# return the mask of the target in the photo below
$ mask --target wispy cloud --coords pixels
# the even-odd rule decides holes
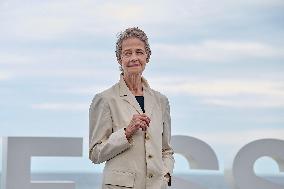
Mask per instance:
[[[1,17],[6,18],[2,20],[2,26],[0,33],[4,34],[2,39],[31,40],[48,40],[59,39],[67,37],[81,35],[102,36],[111,35],[125,27],[132,25],[140,25],[146,27],[150,33],[161,35],[173,34],[172,37],[179,33],[171,27],[175,26],[182,27],[186,31],[190,31],[207,23],[218,22],[223,22],[230,17],[242,16],[242,11],[246,10],[244,7],[278,6],[284,3],[280,1],[253,0],[249,2],[245,1],[229,2],[224,0],[218,1],[218,4],[209,0],[195,1],[183,1],[182,4],[171,1],[145,1],[141,2],[133,1],[125,1],[117,3],[106,1],[90,1],[92,0],[79,1],[71,0],[66,3],[66,1],[42,1],[30,3],[19,1],[5,1],[0,4]],[[157,25],[163,27],[152,27]],[[247,21],[242,19],[243,22]]]
[[[25,55],[17,53],[8,52],[6,53],[2,51],[0,54],[0,65],[13,65],[13,66],[17,64],[22,64],[24,65],[34,63],[34,57],[33,59],[32,55]]]
[[[0,81],[3,80],[8,80],[12,78],[11,74],[3,72],[0,72]]]
[[[21,70],[15,71],[12,72],[17,73],[17,76],[26,77],[31,77],[38,78],[45,77],[50,78],[55,77],[66,78],[87,78],[91,77],[96,78],[105,76],[106,73],[110,74],[112,72],[102,69],[88,69],[80,68],[82,69],[76,68],[71,68],[67,69],[61,68],[56,69],[50,68],[38,68],[34,70],[24,69],[23,70],[22,68],[22,73],[20,72]]]
[[[31,108],[39,110],[59,111],[84,111],[88,110],[89,104],[85,103],[55,103],[51,102],[53,103],[43,103],[35,104],[31,105]]]
[[[199,97],[201,103],[216,106],[220,106],[240,108],[245,107],[251,108],[270,107],[284,107],[284,85],[282,81],[276,80],[252,80],[248,78],[247,80],[243,78],[241,79],[231,79],[223,78],[224,79],[207,78],[181,77],[183,76],[171,79],[163,78],[153,78],[153,87],[168,94],[181,95],[191,95]]]
[[[269,44],[265,44],[258,42],[247,42],[235,41],[213,40],[206,40],[208,41],[203,41],[196,44],[154,44],[153,48],[156,54],[161,55],[156,58],[164,60],[173,59],[176,61],[184,60],[182,61],[202,61],[218,63],[226,63],[237,60],[252,58],[269,58],[284,59],[284,47],[280,46],[274,46]]]
[[[192,136],[198,138],[207,142],[210,144],[219,145],[224,145],[234,147],[232,146],[237,147],[242,146],[246,144],[255,140],[266,138],[272,138],[277,139],[284,140],[284,129],[270,128],[263,129],[260,128],[256,129],[251,129],[240,131],[239,130],[233,131],[228,131],[208,132],[209,133],[203,132],[202,133],[196,132],[192,132],[187,135]]]
[[[202,100],[202,103],[217,106],[227,107],[244,108],[278,108],[276,107],[283,108],[284,106],[284,98],[283,96],[279,96],[277,97],[253,97],[233,98],[229,99],[217,98],[206,98]]]
[[[245,79],[246,78],[237,78],[233,79],[229,78],[221,78],[215,79],[217,78],[203,77],[195,77],[179,76],[181,77],[170,78],[166,78],[162,77],[158,78],[152,78],[152,82],[154,87],[167,92],[167,93],[178,94],[186,94],[204,96],[217,96],[240,95],[244,94],[257,95],[282,96],[284,95],[283,81],[277,81],[266,79],[268,80],[253,80],[249,78]]]
[[[145,13],[145,9],[143,12],[143,4],[140,4],[128,2],[121,2],[118,4],[108,2],[92,1],[72,1],[72,0],[67,3],[64,1],[60,1],[40,2],[28,4],[24,4],[20,1],[9,2],[3,3],[1,8],[2,16],[6,18],[2,24],[6,27],[0,32],[10,39],[31,40],[29,41],[40,40],[44,41],[49,40],[56,40],[67,37],[74,36],[81,34],[96,36],[100,36],[108,34],[114,34],[113,31],[119,31],[118,28],[132,21],[142,20],[140,19],[144,17],[137,16]]]
[[[108,50],[101,49],[96,46],[87,48],[73,47],[60,47],[32,49],[25,50],[25,52],[19,53],[14,53],[8,52],[4,53],[0,53],[0,66],[4,68],[8,72],[13,75],[17,78],[22,78],[33,77],[38,79],[42,77],[51,76],[57,76],[69,78],[70,77],[83,77],[87,78],[92,77],[102,77],[108,74],[114,74],[114,72],[118,71],[118,63],[116,62],[114,50]]]
[[[99,92],[100,92],[110,87],[110,85],[106,85],[98,83],[97,85],[93,85],[83,86],[85,85],[79,86],[70,86],[62,87],[59,89],[50,89],[49,92],[57,94],[70,94],[85,95],[92,96]]]

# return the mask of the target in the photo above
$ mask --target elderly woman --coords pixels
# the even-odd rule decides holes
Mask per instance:
[[[103,189],[127,188],[142,189],[164,189],[171,185],[171,177],[173,170],[174,163],[173,152],[170,142],[171,136],[170,109],[167,97],[156,91],[151,88],[142,74],[150,58],[151,52],[147,36],[141,29],[136,27],[127,29],[119,35],[116,45],[116,57],[122,71],[119,82],[108,89],[96,95],[91,104],[89,114],[90,125],[89,134],[89,158],[95,165],[106,161],[103,173]]]

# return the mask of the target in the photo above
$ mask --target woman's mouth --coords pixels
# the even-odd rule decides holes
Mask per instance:
[[[138,64],[133,64],[127,66],[129,67],[137,67],[141,65],[137,63]]]

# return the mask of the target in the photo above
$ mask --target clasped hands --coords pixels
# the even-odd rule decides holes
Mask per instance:
[[[133,115],[132,119],[127,127],[126,126],[125,133],[127,140],[131,140],[130,139],[134,133],[136,133],[141,127],[142,131],[146,131],[149,126],[150,122],[150,118],[145,114],[137,114]]]

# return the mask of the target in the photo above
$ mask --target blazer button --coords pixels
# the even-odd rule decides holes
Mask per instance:
[[[145,137],[146,140],[149,140],[150,138],[147,134]]]
[[[153,156],[152,155],[148,155],[148,157],[150,160]]]
[[[154,175],[151,173],[149,173],[148,177],[151,178],[153,178]]]

